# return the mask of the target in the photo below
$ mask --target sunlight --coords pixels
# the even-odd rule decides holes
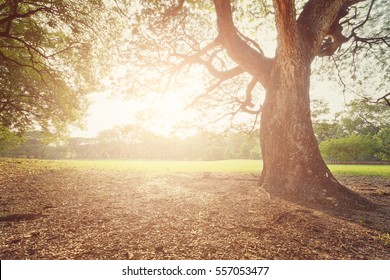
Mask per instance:
[[[73,137],[94,137],[101,131],[110,129],[115,126],[119,126],[133,124],[141,125],[147,130],[157,134],[166,136],[173,135],[183,138],[196,134],[197,128],[189,126],[195,126],[195,119],[199,117],[199,113],[185,107],[198,95],[205,91],[202,83],[197,80],[197,76],[186,80],[187,90],[182,90],[176,89],[164,94],[160,93],[154,93],[146,94],[141,98],[126,98],[125,94],[110,89],[111,83],[107,80],[102,83],[107,87],[107,91],[94,93],[89,96],[90,105],[85,120],[85,130],[73,128],[71,133]],[[330,101],[330,108],[333,113],[342,109],[345,103],[343,95],[338,92],[330,82],[320,81],[312,81],[312,85],[311,94],[312,98],[321,98]],[[126,72],[125,67],[118,67],[112,76],[120,83]],[[246,115],[240,115],[240,121],[247,121]],[[208,117],[212,119],[213,115]],[[187,127],[184,130],[183,125]]]
[[[126,94],[113,89],[112,82],[121,83],[126,72],[125,66],[115,69],[109,79],[104,79],[103,84],[108,89],[103,92],[92,93],[89,97],[90,104],[85,121],[85,129],[72,129],[72,137],[94,137],[101,131],[110,129],[116,126],[121,126],[131,124],[140,125],[145,129],[159,135],[170,136],[168,135],[175,135],[183,139],[196,133],[196,128],[180,129],[179,127],[186,123],[190,123],[195,117],[194,111],[185,107],[190,103],[192,96],[198,94],[204,90],[202,84],[193,79],[189,79],[187,92],[181,90],[175,90],[165,93],[146,93],[142,97],[132,98],[130,97],[126,98]]]
[[[178,131],[177,127],[191,122],[191,121],[195,116],[195,112],[186,108],[187,105],[191,99],[184,93],[175,91],[164,94],[150,96],[150,102],[146,101],[142,106],[146,112],[147,119],[141,119],[144,123],[147,129],[158,134],[167,136],[171,134],[180,134],[177,136],[185,137],[193,134],[193,130],[190,129],[185,131],[182,130]],[[190,90],[199,91],[200,87],[197,89],[192,86]]]

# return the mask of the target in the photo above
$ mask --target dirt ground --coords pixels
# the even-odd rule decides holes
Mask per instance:
[[[376,203],[378,207],[370,211],[343,209],[324,210],[269,197],[265,192],[258,188],[255,177],[251,175],[198,173],[154,175],[122,171],[49,169],[30,173],[14,168],[17,163],[13,162],[3,166],[0,175],[0,259],[390,259],[390,182],[376,177],[349,177],[337,178],[343,183]]]

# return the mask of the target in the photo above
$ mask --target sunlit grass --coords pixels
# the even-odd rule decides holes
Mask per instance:
[[[110,170],[127,170],[137,172],[156,172],[160,173],[181,172],[224,172],[229,173],[233,172],[244,173],[259,173],[262,167],[262,161],[240,160],[207,161],[148,161],[136,160],[132,161],[122,160],[97,160],[89,161],[69,160],[67,161],[55,161],[57,165],[70,168],[86,168]]]
[[[0,167],[7,162],[13,164],[15,168],[23,168],[32,171],[45,170],[49,169],[53,170],[64,169],[85,169],[110,170],[120,170],[136,172],[150,172],[161,173],[184,172],[210,172],[233,173],[250,173],[259,174],[262,168],[262,161],[258,160],[232,160],[210,161],[159,161],[125,160],[36,160],[14,159],[0,159]],[[377,176],[390,178],[390,165],[338,165],[330,164],[329,167],[332,173],[337,176]]]
[[[357,165],[353,164],[349,165],[345,164],[346,165],[342,165],[330,164],[329,167],[332,173],[337,176],[337,175],[354,176],[378,176],[383,177],[390,178],[390,165]]]

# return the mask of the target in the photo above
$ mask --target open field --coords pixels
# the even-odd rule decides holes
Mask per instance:
[[[257,177],[261,168],[261,161],[234,160],[210,162],[124,161],[49,161],[10,159],[0,159],[0,259],[390,259],[390,166],[344,165],[330,165],[331,170],[342,183],[375,203],[377,208],[358,211],[344,208],[324,209],[310,205],[299,205],[288,201],[270,197],[257,186]]]
[[[0,159],[0,167],[8,161],[13,161],[17,163],[17,167],[28,170],[32,170],[59,169],[87,169],[122,170],[138,172],[169,173],[186,172],[190,173],[194,172],[231,173],[236,173],[259,174],[262,168],[262,161],[258,160],[232,160],[210,161],[144,161],[140,160],[136,161],[120,160],[54,160],[42,160]],[[378,176],[384,178],[390,178],[390,165],[353,165],[329,164],[330,169],[334,175],[357,176]]]
[[[84,170],[88,169],[105,170],[120,170],[134,172],[162,173],[183,172],[221,172],[258,173],[262,166],[262,161],[246,160],[235,160],[213,161],[150,161],[136,160],[132,161],[126,160],[57,160],[53,161],[49,160],[16,160],[20,165],[21,167],[29,169],[43,169],[47,168],[60,169],[75,169]]]

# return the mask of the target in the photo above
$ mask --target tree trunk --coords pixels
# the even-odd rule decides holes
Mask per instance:
[[[363,203],[359,198],[337,181],[331,173],[321,156],[311,122],[309,90],[310,86],[310,60],[302,58],[292,59],[290,54],[290,58],[276,57],[265,101],[262,108],[260,136],[263,159],[263,169],[260,180],[260,184],[269,194],[294,199],[302,199],[306,201],[316,201],[321,200],[337,204],[340,200],[353,198],[354,202]]]
[[[333,24],[339,20],[338,15],[341,7],[345,4],[346,0],[319,1],[313,0],[307,1],[298,18],[294,0],[273,0],[275,21],[278,37],[278,43],[275,59],[266,58],[262,51],[257,48],[252,48],[250,43],[238,33],[233,20],[230,0],[214,0],[216,10],[219,36],[217,41],[223,45],[231,59],[239,65],[241,69],[254,77],[266,90],[266,98],[262,107],[260,137],[264,165],[259,184],[272,195],[278,195],[284,198],[300,198],[306,201],[323,201],[330,202],[335,205],[345,201],[349,207],[353,203],[364,204],[368,202],[340,184],[333,176],[321,157],[311,122],[309,90],[310,86],[310,68],[311,62],[317,54],[324,39]]]

